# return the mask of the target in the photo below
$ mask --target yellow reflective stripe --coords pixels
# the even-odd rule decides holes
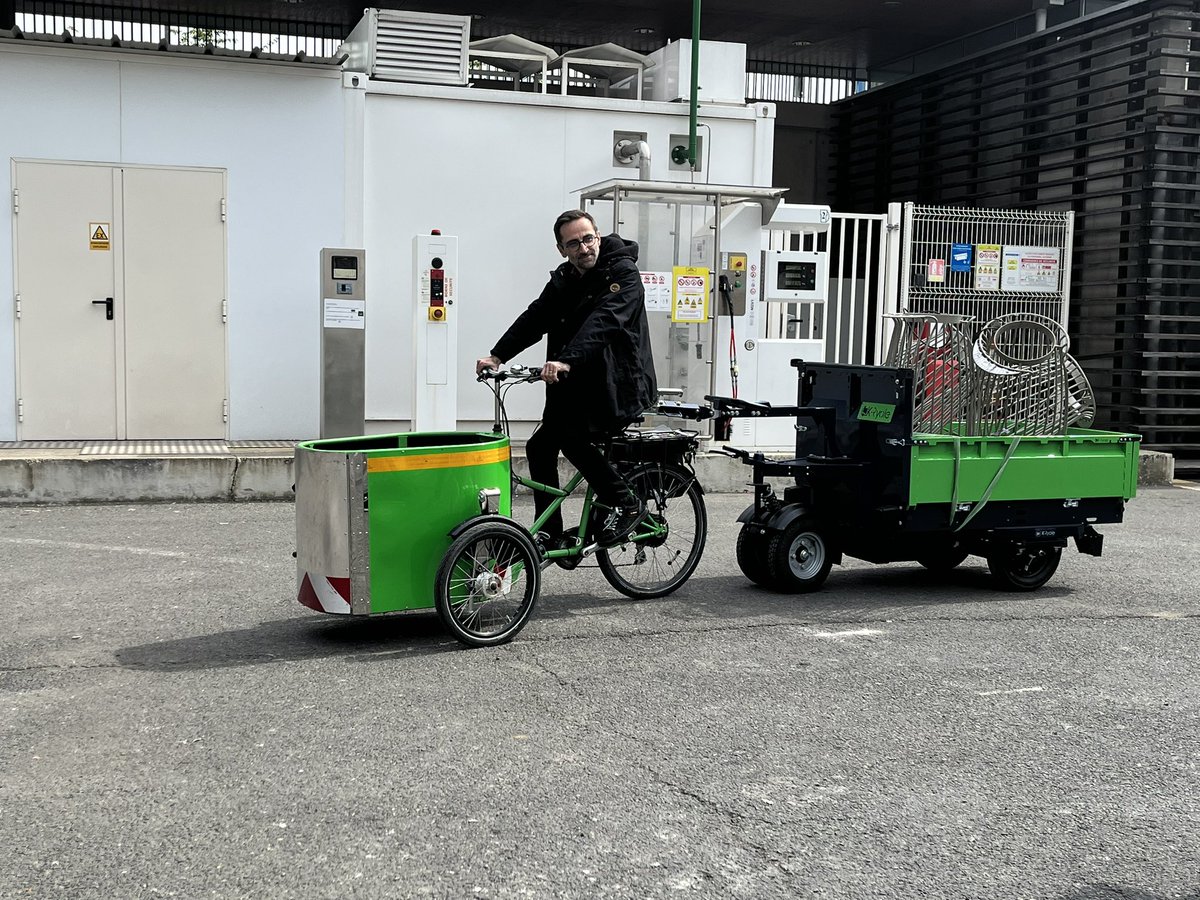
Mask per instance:
[[[388,457],[372,457],[367,460],[368,473],[424,470],[476,466],[508,461],[510,457],[510,447],[503,447],[484,450],[418,454]]]

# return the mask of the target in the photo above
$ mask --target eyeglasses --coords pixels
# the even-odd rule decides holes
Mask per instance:
[[[583,235],[580,239],[568,241],[562,245],[563,249],[573,253],[578,251],[582,247],[590,247],[601,239],[594,233]]]

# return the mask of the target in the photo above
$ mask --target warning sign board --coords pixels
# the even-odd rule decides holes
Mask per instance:
[[[104,222],[93,222],[89,224],[89,249],[94,250],[110,251],[110,240],[111,230],[110,223]]]
[[[673,267],[671,291],[672,303],[671,322],[681,322],[704,323],[708,321],[708,295],[709,273],[706,268],[692,267]]]

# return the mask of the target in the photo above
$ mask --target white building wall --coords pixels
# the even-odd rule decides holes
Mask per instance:
[[[613,131],[646,132],[652,152],[651,180],[691,181],[690,172],[669,169],[669,137],[688,132],[688,105],[366,82],[363,227],[370,271],[367,346],[367,429],[381,431],[407,427],[412,409],[413,375],[410,364],[414,322],[412,236],[435,228],[459,238],[458,329],[458,418],[464,428],[492,422],[492,397],[473,377],[474,359],[487,354],[497,338],[544,286],[549,271],[563,261],[554,245],[552,224],[558,213],[579,204],[579,189],[612,178],[637,179],[639,169],[613,163]],[[705,169],[695,180],[726,184],[769,185],[774,107],[763,104],[701,108],[701,134],[706,144]],[[544,393],[534,386],[511,393],[508,412],[515,418],[533,422],[539,417]],[[598,205],[593,211],[602,232],[611,229],[611,208]],[[516,360],[535,365],[545,360],[536,347]]]
[[[319,363],[318,260],[321,246],[342,246],[344,219],[344,135],[341,72],[174,54],[150,54],[0,43],[0,190],[11,197],[11,159],[73,160],[120,164],[217,167],[228,170],[228,254],[230,439],[310,437],[317,432]],[[16,437],[13,303],[0,303],[0,441]],[[0,284],[8,294],[13,284],[12,215],[0,215]]]
[[[231,439],[315,437],[319,426],[318,250],[324,246],[363,246],[368,250],[367,411],[369,431],[408,427],[412,406],[414,317],[412,239],[434,228],[459,238],[458,326],[458,416],[466,426],[492,421],[490,397],[472,378],[473,364],[537,293],[560,260],[550,227],[559,211],[578,205],[578,189],[611,178],[637,178],[637,167],[617,166],[612,159],[613,131],[646,132],[653,152],[651,179],[687,181],[691,173],[669,169],[669,136],[688,133],[688,105],[383,83],[339,71],[202,57],[0,42],[0,189],[11,194],[11,159],[77,160],[117,164],[220,167],[229,171],[228,245],[230,428]],[[728,184],[769,185],[775,108],[762,104],[701,107],[704,170],[694,180]],[[0,302],[0,441],[16,437],[13,304]],[[0,286],[12,286],[12,216],[0,216]],[[537,420],[542,393],[533,388],[513,395],[515,418]],[[599,205],[593,210],[603,231],[610,227],[609,210]],[[542,362],[535,348],[522,361]]]

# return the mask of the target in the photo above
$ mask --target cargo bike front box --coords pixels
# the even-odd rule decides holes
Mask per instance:
[[[507,436],[490,433],[405,433],[318,440],[299,443],[295,456],[298,601],[307,607],[327,613],[356,615],[434,608],[437,570],[452,542],[451,533],[464,522],[485,513],[511,514],[510,446]]]

